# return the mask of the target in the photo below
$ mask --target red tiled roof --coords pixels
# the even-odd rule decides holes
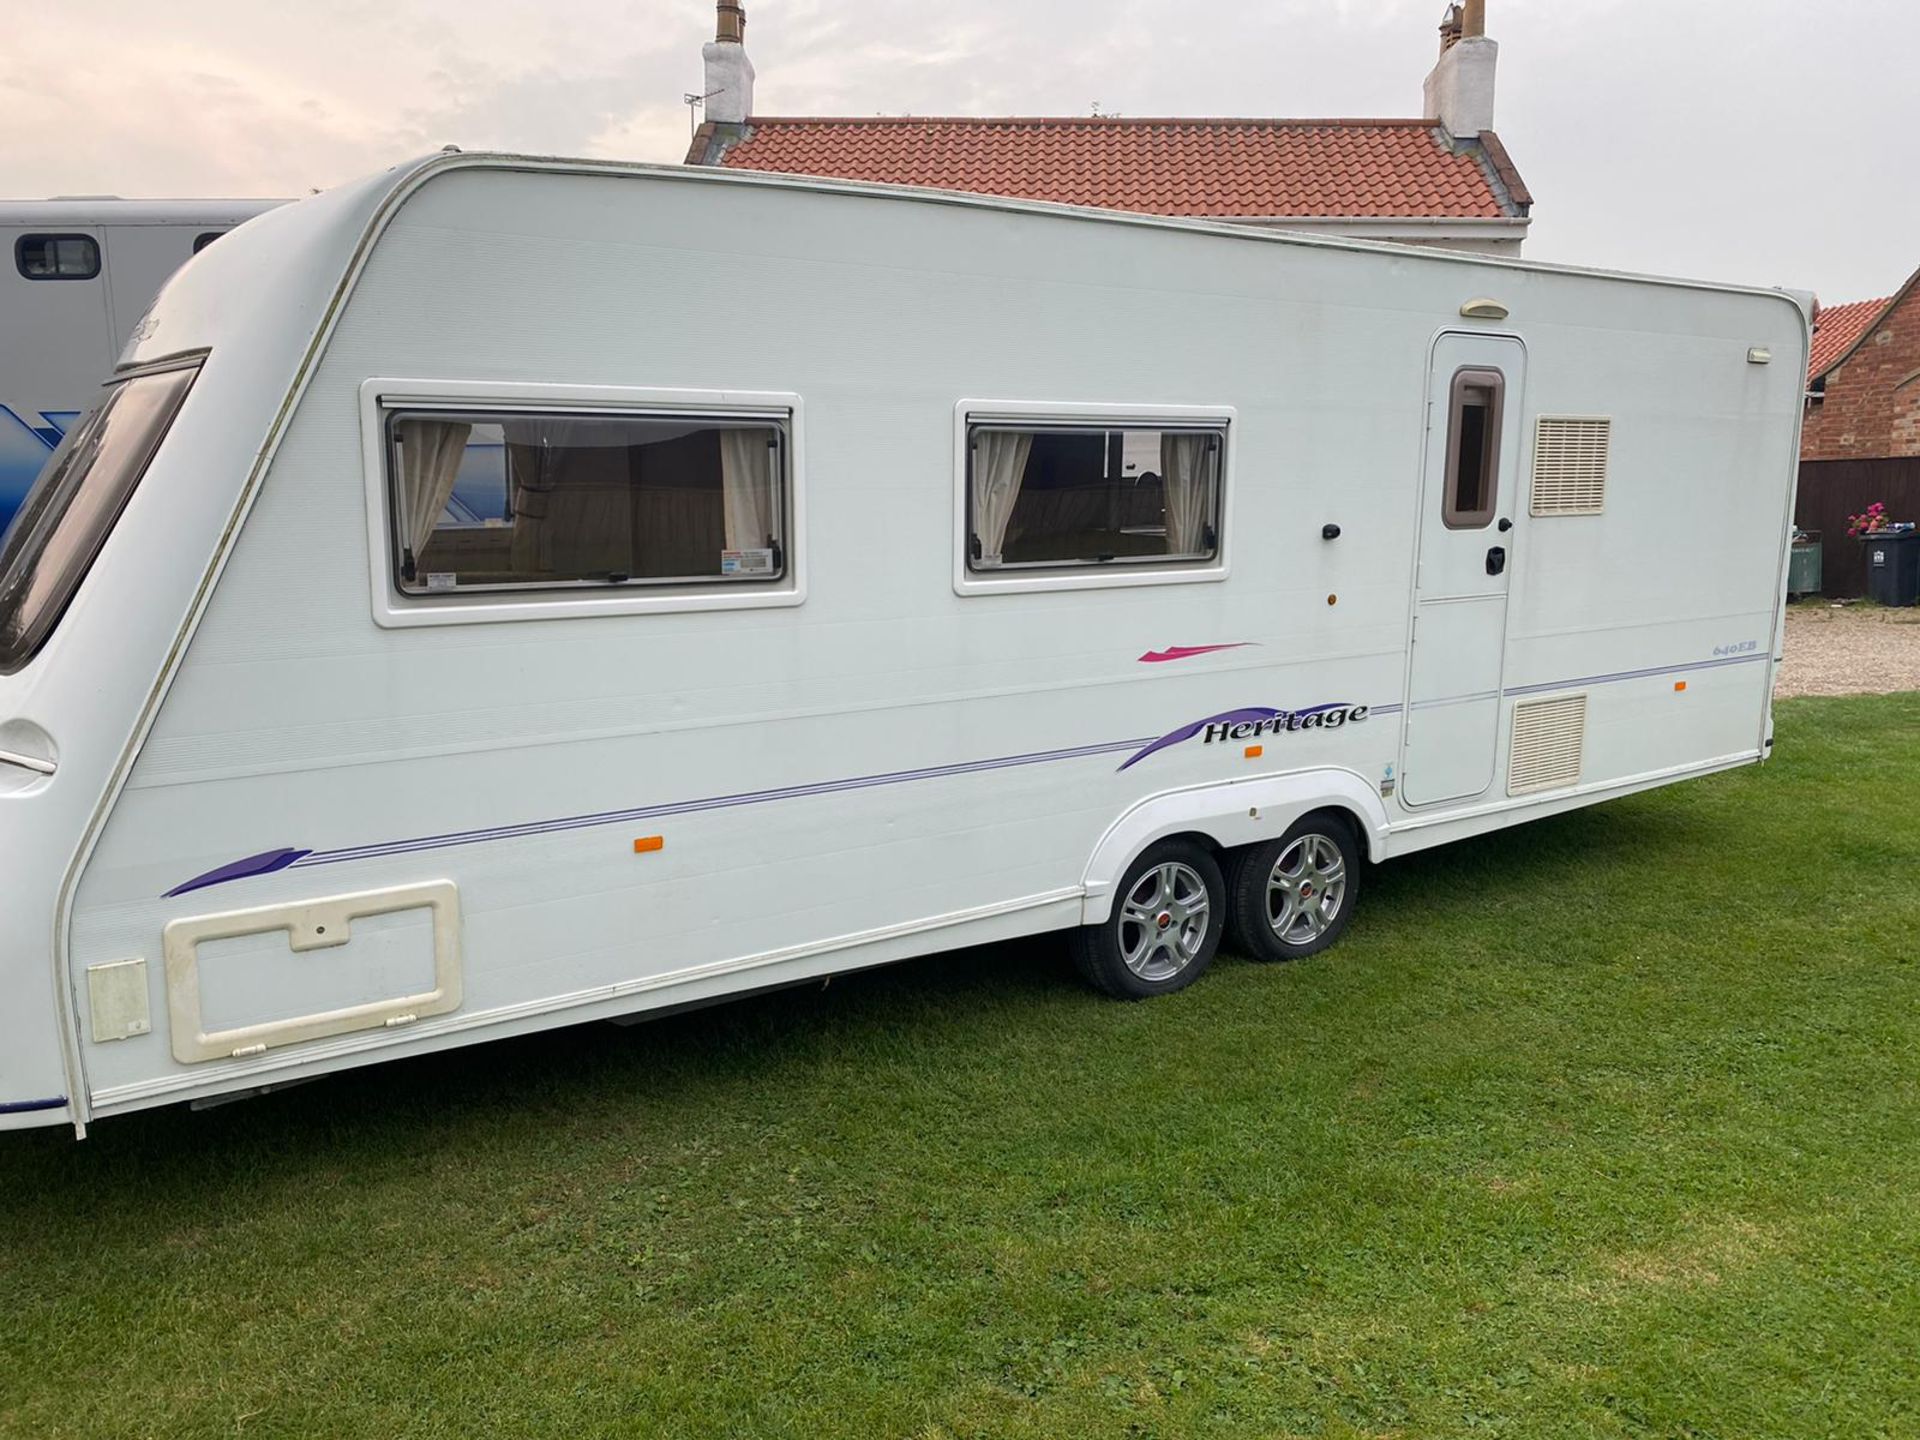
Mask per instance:
[[[1452,150],[1432,120],[1339,120],[1060,118],[753,118],[719,161],[726,167],[924,186],[1178,216],[1506,218],[1523,214],[1530,197],[1494,136]]]
[[[1816,312],[1809,358],[1808,383],[1821,377],[1846,355],[1863,334],[1883,313],[1895,297],[1882,297],[1878,299],[1822,307]]]

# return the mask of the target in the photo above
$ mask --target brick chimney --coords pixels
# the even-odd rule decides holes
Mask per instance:
[[[1441,46],[1439,59],[1424,82],[1424,114],[1439,121],[1449,134],[1460,139],[1471,139],[1483,131],[1492,130],[1498,44],[1485,35],[1485,0],[1464,0],[1450,5],[1440,26]]]
[[[718,124],[744,124],[752,112],[755,71],[743,45],[746,20],[742,0],[717,0],[717,38],[703,46],[705,109],[705,120]]]

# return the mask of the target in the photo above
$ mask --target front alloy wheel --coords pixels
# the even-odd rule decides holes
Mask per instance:
[[[1081,928],[1074,936],[1075,958],[1081,973],[1096,987],[1120,998],[1144,998],[1177,990],[1197,979],[1212,960],[1225,925],[1225,881],[1211,854],[1193,842],[1170,840],[1155,845],[1135,861],[1119,884],[1112,913],[1104,923]]]
[[[1120,956],[1133,974],[1150,983],[1164,981],[1186,969],[1203,948],[1210,928],[1213,905],[1204,880],[1191,865],[1170,858],[1148,869],[1122,899],[1119,938]]]

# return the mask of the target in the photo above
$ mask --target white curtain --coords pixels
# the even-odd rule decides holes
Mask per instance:
[[[1165,433],[1161,440],[1161,463],[1164,481],[1167,543],[1168,554],[1198,554],[1209,548],[1204,538],[1211,511],[1210,435]]]
[[[401,488],[405,543],[416,560],[422,555],[453,492],[472,426],[466,423],[409,418],[400,422]]]
[[[774,528],[771,433],[764,429],[731,427],[720,430],[725,548],[731,550],[763,549],[771,546]]]
[[[1008,525],[1017,501],[1034,437],[1029,433],[981,430],[974,437],[971,527],[980,547],[979,562],[996,565],[1001,562]]]

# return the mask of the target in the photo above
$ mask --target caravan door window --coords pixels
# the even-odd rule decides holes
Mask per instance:
[[[772,420],[679,414],[533,413],[478,408],[459,412],[394,410],[386,425],[394,582],[406,594],[650,585],[746,585],[780,579],[785,573],[789,496],[785,425]]]
[[[50,636],[115,525],[198,373],[196,364],[137,376],[112,384],[103,402],[74,425],[49,460],[0,543],[0,673],[13,674],[29,662]]]
[[[974,572],[1061,567],[1096,567],[1212,561],[1219,552],[1224,427],[1182,427],[982,423],[969,426],[967,462],[967,567]]]
[[[1442,519],[1449,529],[1479,529],[1492,522],[1497,504],[1500,441],[1505,383],[1500,370],[1463,367],[1453,377],[1450,395],[1447,467]]]

